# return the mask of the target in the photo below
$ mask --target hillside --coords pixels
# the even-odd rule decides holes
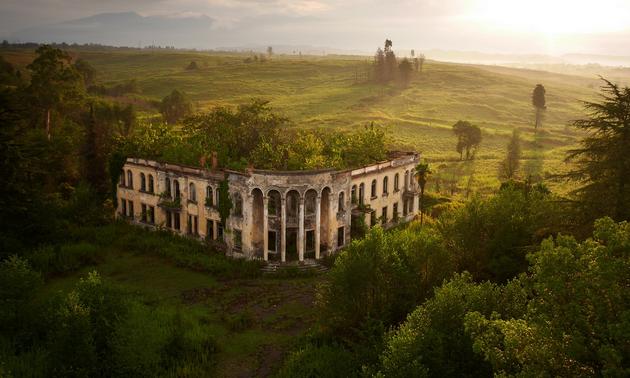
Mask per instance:
[[[497,167],[512,129],[519,128],[526,143],[523,157],[531,162],[530,166],[544,174],[557,173],[564,169],[563,152],[576,142],[578,135],[566,124],[582,115],[581,101],[594,98],[599,84],[597,77],[589,78],[540,71],[492,66],[454,64],[428,61],[422,73],[415,76],[407,89],[394,84],[385,87],[369,83],[366,79],[370,58],[353,56],[276,56],[265,62],[245,63],[246,54],[211,53],[205,52],[113,50],[109,51],[74,51],[74,55],[90,61],[97,70],[99,82],[109,85],[135,79],[142,93],[119,101],[133,101],[147,112],[154,112],[148,101],[161,99],[173,89],[184,90],[194,101],[198,109],[207,109],[217,105],[238,104],[255,97],[271,100],[273,106],[294,121],[296,128],[350,128],[373,122],[387,126],[395,148],[413,148],[420,151],[442,171],[459,176],[460,185],[475,189],[489,189],[497,186]],[[441,164],[457,160],[458,156],[454,149],[455,139],[450,128],[460,118],[483,127],[484,138],[475,162],[457,168],[450,162],[447,168]],[[543,130],[535,137],[532,126],[534,114],[531,104],[531,91],[538,82],[544,84],[547,90],[547,107]],[[23,66],[29,61],[31,53],[22,51],[2,51],[4,58]],[[192,61],[196,61],[200,69],[191,71],[184,69]],[[561,183],[550,183],[556,190],[567,191]]]

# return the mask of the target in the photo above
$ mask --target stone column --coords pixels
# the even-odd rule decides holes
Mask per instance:
[[[328,217],[328,229],[327,233],[328,237],[328,254],[332,253],[334,250],[335,236],[337,225],[336,217],[333,205],[334,205],[334,200],[331,192],[329,195],[329,199],[328,214],[324,214],[325,217]],[[349,207],[346,212],[347,214],[351,213]]]
[[[286,197],[282,196],[281,201],[281,247],[280,245],[281,251],[281,262],[285,262],[286,260]]]
[[[304,224],[305,220],[304,205],[304,198],[305,197],[301,196],[299,206],[299,220],[298,239],[297,237],[298,243],[298,251],[299,261],[304,261],[304,240],[305,242],[304,233]]]
[[[316,198],[316,202],[315,233],[315,258],[318,259],[320,258],[320,235],[321,221],[320,223],[321,217],[321,196],[318,195]]]
[[[263,196],[263,257],[266,262],[268,259],[268,203],[268,198],[267,196]],[[253,225],[253,227],[257,227],[260,225]]]

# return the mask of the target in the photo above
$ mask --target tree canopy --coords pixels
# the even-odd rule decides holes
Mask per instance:
[[[467,121],[460,120],[453,125],[453,131],[457,138],[456,150],[460,155],[460,160],[463,160],[463,153],[466,152],[466,160],[470,160],[474,156],[474,152],[480,144],[482,140],[482,135],[481,130],[478,126],[474,125]]]

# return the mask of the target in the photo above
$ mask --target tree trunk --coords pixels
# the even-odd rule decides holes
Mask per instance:
[[[46,111],[46,123],[45,128],[46,126],[46,132],[48,140],[52,139],[51,138],[51,110],[49,107]]]

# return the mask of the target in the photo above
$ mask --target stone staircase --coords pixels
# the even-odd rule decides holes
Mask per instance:
[[[269,262],[261,268],[263,274],[268,275],[281,274],[284,272],[294,271],[295,272],[308,274],[310,273],[315,274],[319,274],[327,272],[330,269],[314,259],[305,259],[302,263],[296,261],[283,263],[277,262]]]

